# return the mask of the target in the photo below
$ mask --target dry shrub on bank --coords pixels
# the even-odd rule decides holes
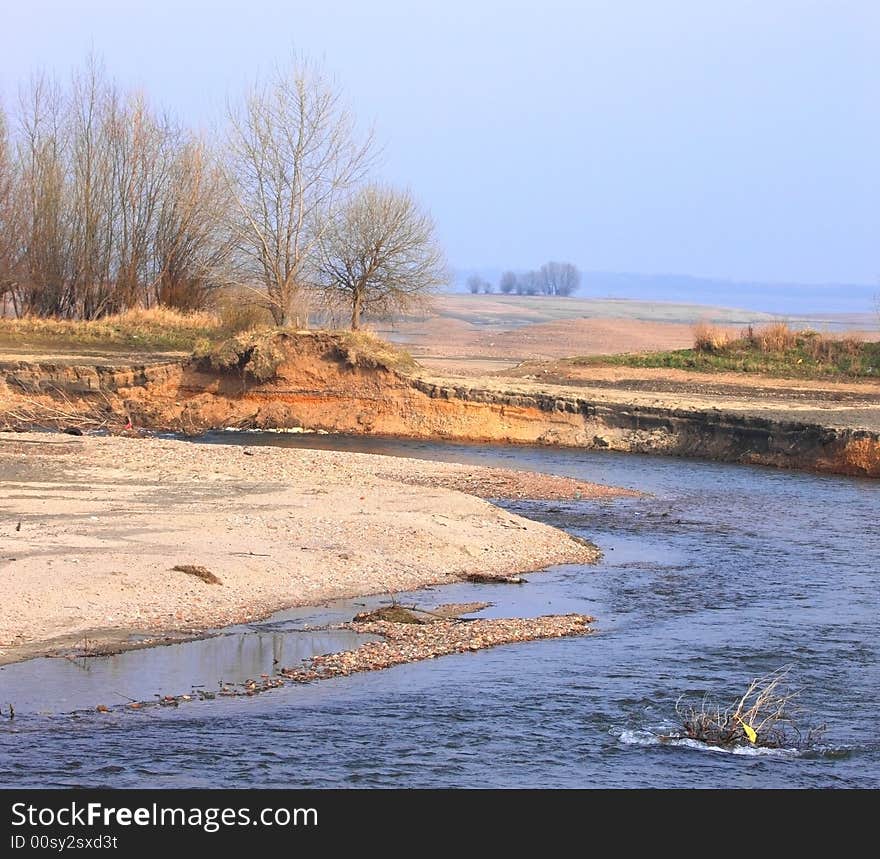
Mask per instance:
[[[271,314],[267,308],[241,297],[231,296],[219,302],[217,310],[221,327],[231,334],[274,326]]]
[[[391,344],[369,331],[344,331],[336,332],[342,357],[351,366],[393,370],[404,372],[415,368],[415,361],[407,351]]]
[[[196,357],[206,361],[214,369],[224,371],[237,371],[242,377],[249,376],[259,382],[265,382],[275,377],[286,356],[285,347],[288,335],[272,330],[266,331],[247,331],[239,333],[216,346],[196,351]]]
[[[859,355],[865,342],[863,336],[856,333],[850,333],[845,335],[838,340],[839,348],[844,354],[851,356]]]
[[[72,399],[60,388],[55,388],[45,393],[31,396],[23,393],[0,411],[0,428],[18,430],[29,427],[49,428],[80,435],[85,431],[100,431],[114,434],[128,432],[131,428],[131,420],[124,408],[119,412],[105,392],[100,391]]]
[[[858,334],[852,333],[836,338],[813,331],[804,331],[799,333],[798,340],[807,355],[814,360],[820,363],[829,363],[837,360],[842,357],[855,358],[861,354],[864,341]]]
[[[797,344],[797,334],[784,322],[777,322],[763,326],[755,330],[752,336],[752,343],[761,351],[765,353],[775,353],[787,351],[794,348]]]
[[[827,336],[813,330],[809,331],[801,332],[801,340],[805,353],[812,359],[818,362],[826,362],[832,360],[836,353],[837,349],[836,342]]]
[[[711,324],[705,321],[700,321],[694,325],[694,347],[696,351],[703,352],[717,352],[722,350],[731,342],[731,335],[727,330]]]

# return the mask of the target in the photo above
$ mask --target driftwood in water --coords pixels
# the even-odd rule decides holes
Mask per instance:
[[[384,621],[396,623],[422,624],[428,622],[420,617],[413,610],[395,603],[389,606],[384,606],[357,614],[353,619],[353,623],[364,623],[376,621]]]
[[[527,580],[518,575],[491,574],[481,573],[470,573],[464,576],[464,580],[476,584],[526,584]]]
[[[687,738],[718,747],[752,746],[770,748],[806,748],[815,745],[825,726],[804,729],[797,724],[798,715],[793,702],[800,692],[787,689],[786,684],[790,668],[780,668],[752,681],[742,697],[723,710],[719,705],[711,705],[705,697],[698,705],[683,704],[680,698],[675,710],[682,722],[683,733],[674,738]]]

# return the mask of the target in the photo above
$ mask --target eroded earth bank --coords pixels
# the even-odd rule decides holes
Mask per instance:
[[[313,332],[246,338],[206,357],[119,366],[11,360],[3,365],[0,386],[0,417],[8,428],[42,425],[148,429],[195,433],[214,428],[287,428],[460,440],[539,443],[707,458],[863,476],[880,476],[880,388],[874,383],[804,383],[755,379],[697,381],[677,371],[649,371],[590,369],[560,373],[558,367],[534,368],[479,378],[434,376],[371,338]]]

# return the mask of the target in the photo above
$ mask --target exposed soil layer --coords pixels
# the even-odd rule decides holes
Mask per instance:
[[[95,425],[159,429],[195,434],[211,428],[302,428],[340,432],[450,439],[570,445],[591,448],[691,456],[856,475],[880,476],[880,390],[873,384],[809,383],[749,377],[695,379],[695,374],[570,366],[566,364],[529,365],[506,374],[480,377],[436,377],[419,368],[401,369],[364,351],[352,350],[333,334],[314,332],[278,336],[270,352],[282,355],[272,377],[260,382],[249,370],[246,354],[238,366],[220,370],[204,359],[124,367],[46,365],[21,362],[4,366],[5,390],[0,388],[0,410],[8,427],[42,422],[61,428],[82,418]]]

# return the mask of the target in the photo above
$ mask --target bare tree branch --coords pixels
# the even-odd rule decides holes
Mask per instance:
[[[278,325],[302,324],[295,311],[300,294],[313,279],[318,268],[321,243],[346,195],[364,175],[372,160],[372,136],[357,143],[353,119],[341,100],[341,95],[319,66],[296,57],[289,69],[276,69],[269,79],[252,87],[241,110],[229,110],[227,184],[234,204],[229,224],[238,263],[237,282],[249,287],[260,284],[266,303]]]
[[[350,309],[351,329],[359,329],[363,314],[384,315],[407,311],[424,300],[426,295],[449,280],[445,258],[436,240],[434,224],[429,214],[420,208],[410,193],[376,185],[368,185],[352,197],[344,211],[327,226],[321,243],[320,280],[331,301],[347,304]]]

